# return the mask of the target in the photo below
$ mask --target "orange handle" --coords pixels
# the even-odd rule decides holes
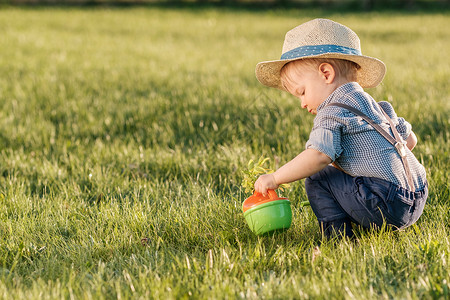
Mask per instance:
[[[267,191],[267,196],[264,196],[260,193],[255,191],[253,194],[253,195],[257,201],[264,201],[268,199],[274,200],[279,198],[275,190],[269,189]]]
[[[278,195],[277,194],[275,191],[275,190],[270,189],[267,191],[270,199],[275,200],[273,199],[278,199]]]
[[[277,193],[273,190],[268,189],[266,197],[265,195],[264,197],[261,193],[255,191],[252,196],[246,199],[243,203],[243,210],[244,212],[248,209],[257,205],[270,201],[277,200],[279,199]]]

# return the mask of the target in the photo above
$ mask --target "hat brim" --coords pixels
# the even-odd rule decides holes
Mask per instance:
[[[256,67],[255,72],[257,79],[264,85],[286,91],[281,82],[281,68],[288,63],[297,60],[312,58],[331,58],[348,60],[357,63],[360,67],[357,72],[357,77],[356,81],[364,88],[372,88],[377,86],[384,78],[386,71],[386,65],[381,61],[372,57],[360,55],[350,55],[335,53],[323,53],[323,54],[307,56],[305,57],[282,60],[265,61],[258,63]]]

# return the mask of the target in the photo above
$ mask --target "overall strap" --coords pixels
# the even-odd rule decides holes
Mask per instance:
[[[403,166],[407,177],[407,181],[410,191],[414,191],[414,185],[408,161],[407,160],[405,145],[403,144],[403,140],[398,132],[395,127],[391,119],[384,110],[380,107],[385,117],[388,121],[391,129],[394,135],[394,138],[380,126],[371,119],[366,115],[357,109],[351,106],[341,103],[331,103],[325,106],[337,106],[348,110],[360,117],[368,123],[378,132],[389,142],[393,145],[400,156],[402,161]]]

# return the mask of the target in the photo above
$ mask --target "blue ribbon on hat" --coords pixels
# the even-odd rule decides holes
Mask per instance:
[[[358,55],[362,55],[361,51],[353,48],[343,46],[333,45],[310,45],[308,46],[303,46],[293,49],[282,54],[281,59],[282,60],[292,59],[306,57],[315,55],[326,54],[335,54]]]

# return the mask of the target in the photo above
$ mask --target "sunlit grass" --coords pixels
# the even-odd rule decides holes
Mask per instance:
[[[450,297],[449,187],[449,88],[450,60],[444,49],[450,49],[449,14],[406,14],[396,13],[336,14],[312,10],[251,11],[224,9],[25,9],[5,8],[0,11],[0,101],[0,297],[21,299],[40,298],[251,298],[308,298],[405,299]],[[297,101],[288,95],[262,87],[253,76],[256,62],[279,57],[285,31],[313,17],[327,17],[352,27],[360,36],[364,53],[386,61],[388,72],[382,85],[368,91],[379,100],[390,100],[399,114],[411,122],[419,140],[415,153],[427,169],[430,186],[430,197],[423,216],[413,227],[401,232],[358,232],[358,242],[323,243],[316,249],[321,240],[314,215],[309,208],[299,208],[298,203],[307,199],[301,182],[292,184],[286,195],[291,199],[294,217],[292,227],[282,234],[259,238],[251,234],[241,212],[241,203],[247,196],[240,187],[241,171],[250,159],[270,156],[274,169],[303,150],[313,119],[299,108]]]

